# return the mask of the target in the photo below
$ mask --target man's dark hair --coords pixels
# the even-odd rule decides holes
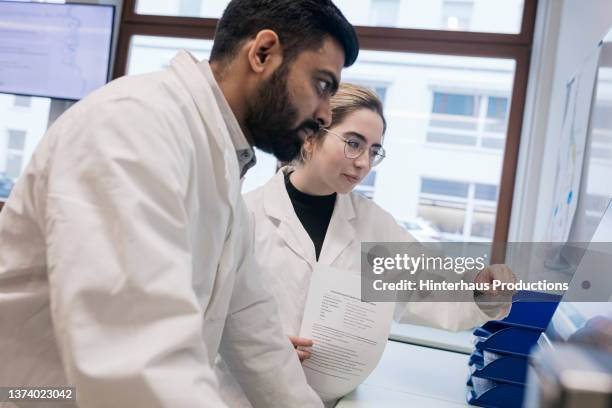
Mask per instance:
[[[210,61],[227,61],[235,56],[240,46],[247,40],[255,37],[258,32],[265,29],[273,30],[279,37],[283,52],[283,62],[287,63],[291,61],[302,51],[315,49],[321,46],[326,36],[330,36],[338,42],[344,50],[345,58],[345,67],[352,65],[356,59],[359,51],[358,39],[354,29],[341,12],[330,0],[232,0],[227,7],[217,25],[213,47],[211,52]]]

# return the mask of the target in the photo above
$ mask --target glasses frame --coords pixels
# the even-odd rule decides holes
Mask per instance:
[[[353,157],[348,153],[349,145],[349,140],[338,133],[325,128],[320,128],[327,133],[334,135],[344,142],[344,154],[347,159],[354,160],[360,157],[366,151],[370,152],[372,147],[371,145],[369,149],[364,149],[355,156]],[[381,163],[386,156],[386,151],[384,147],[380,146],[378,153],[372,157],[369,153],[370,161],[370,167],[374,167]]]

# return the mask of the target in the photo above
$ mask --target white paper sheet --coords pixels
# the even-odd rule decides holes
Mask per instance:
[[[331,401],[349,393],[367,377],[376,366],[381,357],[389,335],[395,303],[389,302],[361,302],[361,275],[322,265],[316,267],[312,276],[300,332],[300,336],[312,339],[314,343],[311,357],[303,362],[304,370],[309,383],[324,401]]]

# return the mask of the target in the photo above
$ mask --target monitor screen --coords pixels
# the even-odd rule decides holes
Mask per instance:
[[[36,3],[0,0],[0,92],[6,93],[74,100],[79,100],[95,89],[105,84],[108,80],[114,15],[114,5]]]
[[[612,257],[612,202],[609,202],[607,208],[596,229],[587,250],[580,263],[573,277],[569,288],[555,312],[545,332],[540,338],[539,345],[546,347],[553,346],[554,342],[566,342],[586,344],[590,346],[599,347],[612,351],[612,265],[610,261]],[[589,303],[590,299],[598,299]]]

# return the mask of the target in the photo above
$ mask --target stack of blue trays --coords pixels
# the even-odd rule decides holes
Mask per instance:
[[[508,408],[521,407],[523,401],[527,369],[527,358],[531,349],[537,341],[540,335],[546,328],[560,300],[560,296],[546,294],[535,292],[519,292],[513,299],[512,305],[509,315],[503,320],[491,321],[474,330],[475,342],[475,351],[470,355],[467,400],[469,404],[484,407]]]

